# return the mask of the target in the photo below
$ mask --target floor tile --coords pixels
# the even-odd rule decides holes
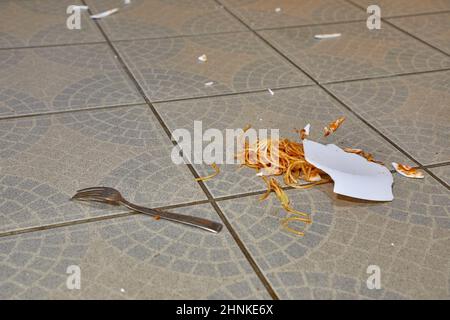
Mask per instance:
[[[10,50],[0,50],[0,117],[95,107],[143,102],[133,83],[122,69],[107,45],[101,44],[97,45],[86,45]]]
[[[352,23],[262,31],[259,33],[304,70],[321,83],[334,81],[369,78],[390,75],[440,69],[450,67],[450,58],[388,25],[384,24],[381,30],[368,31],[365,21]],[[313,37],[317,34],[328,34],[341,32],[342,36],[334,39],[318,40]]]
[[[69,30],[66,23],[69,16],[66,12],[69,5],[81,5],[81,2],[77,0],[29,0],[25,1],[3,0],[0,3],[0,48],[49,45],[94,42],[106,41],[95,25],[84,11],[81,12],[80,29]]]
[[[450,54],[450,13],[443,13],[441,14],[428,15],[402,18],[389,19],[389,21],[404,30],[434,46]]]
[[[446,183],[450,186],[450,166],[444,166],[440,167],[432,168],[430,170]]]
[[[241,33],[152,40],[125,42],[116,42],[116,46],[137,79],[143,87],[146,94],[153,101],[213,95],[218,94],[288,86],[308,84],[312,82],[302,73],[283,59],[275,52],[254,35],[248,32]],[[207,62],[201,63],[197,58],[203,54],[207,55]],[[211,86],[204,85],[209,82],[214,82]]]
[[[149,217],[135,216],[11,236],[0,239],[0,298],[5,299],[204,299],[271,299],[229,233],[225,230],[218,234],[212,234],[201,230],[179,225],[162,220],[157,221]],[[210,204],[180,209],[182,213],[214,219],[218,218]],[[69,275],[66,270],[70,266],[79,266],[81,278],[81,288],[69,290],[66,284]]]
[[[83,218],[127,211],[122,208],[69,201],[77,189],[100,185],[114,187],[121,191],[126,198],[139,204],[155,207],[206,199],[204,195],[186,166],[177,166],[170,161],[171,144],[146,106],[128,107],[60,114],[51,116],[38,116],[0,121],[0,231],[5,231],[75,220]]]
[[[425,1],[419,0],[356,0],[349,0],[352,2],[366,8],[370,5],[376,5],[380,6],[381,10],[381,16],[386,17],[404,15],[408,15],[424,13],[443,11],[450,10],[450,2],[447,0],[429,0]]]
[[[342,0],[333,1],[327,0],[308,0],[304,1],[286,0],[221,0],[222,3],[253,29],[282,27],[300,25],[319,24],[362,19],[366,21],[367,17],[363,11],[350,4]]]
[[[447,105],[450,98],[450,71],[382,79],[335,84],[327,86],[340,99],[389,138],[409,153],[417,160],[423,164],[439,163],[450,160],[450,129],[447,122],[450,117],[450,110]]]
[[[334,143],[341,147],[361,148],[366,151],[371,153],[378,159],[387,163],[394,161],[404,161],[405,157],[342,107],[333,99],[318,87],[303,87],[305,88],[275,90],[273,97],[268,92],[211,98],[206,98],[191,100],[155,104],[156,108],[171,131],[184,128],[190,131],[193,139],[194,121],[202,121],[203,131],[213,128],[220,130],[225,137],[225,129],[238,129],[250,124],[256,129],[280,129],[280,137],[287,137],[298,140],[298,134],[293,130],[303,128],[307,123],[311,124],[311,139],[325,143]],[[214,178],[205,182],[207,186],[215,197],[224,196],[267,189],[265,183],[259,178],[255,176],[255,171],[245,168],[238,169],[238,165],[231,164],[220,166],[222,172]],[[341,128],[334,134],[327,138],[323,138],[323,127],[344,114],[347,118]],[[209,175],[213,170],[206,164],[194,164],[195,169],[203,176]],[[209,143],[205,141],[204,148]]]
[[[222,32],[239,31],[246,30],[245,26],[219,6],[215,1],[211,0],[134,0],[130,5],[122,6],[123,0],[88,0],[87,3],[94,12],[101,12],[116,7],[120,8],[119,12],[107,18],[100,21],[100,24],[105,31],[108,37],[112,40],[124,40],[167,37],[185,35],[205,34]]]
[[[448,283],[450,276],[450,253],[448,249],[450,236],[450,209],[447,190],[429,175],[422,180],[409,179],[395,175],[394,191],[395,201],[382,203],[360,201],[338,196],[332,193],[332,185],[324,185],[306,190],[292,190],[287,192],[294,208],[311,213],[313,223],[307,227],[290,225],[305,230],[305,237],[299,237],[284,230],[280,225],[280,218],[287,216],[274,196],[262,202],[256,197],[248,197],[218,202],[221,208],[278,294],[283,299],[399,299],[403,298],[422,299],[448,299],[450,295]],[[370,265],[379,266],[381,273],[381,290],[368,290],[366,283],[368,278],[367,269]]]

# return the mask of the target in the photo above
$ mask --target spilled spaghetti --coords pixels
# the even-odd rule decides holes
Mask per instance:
[[[281,224],[284,229],[297,235],[304,236],[304,232],[292,227],[294,221],[307,225],[313,223],[310,214],[296,210],[292,206],[284,188],[306,189],[333,181],[327,174],[310,163],[305,158],[302,140],[308,138],[310,126],[309,123],[304,129],[295,131],[299,133],[299,141],[293,141],[287,138],[277,139],[257,139],[251,143],[245,140],[241,142],[242,150],[237,153],[236,157],[240,162],[242,166],[255,170],[257,174],[265,183],[267,187],[267,191],[260,197],[260,200],[266,200],[272,191],[276,196],[284,210],[289,213],[288,217],[282,219]],[[328,136],[336,131],[344,121],[345,117],[341,117],[324,128],[324,136]],[[359,149],[354,149],[348,148],[344,151],[351,153],[355,153],[365,158],[371,162],[376,162],[371,155]],[[198,179],[197,180],[205,181],[214,177],[220,172],[216,164],[211,165],[216,172],[212,174]],[[283,188],[274,176],[280,176],[285,185]],[[243,130],[245,133],[251,126],[247,126]]]

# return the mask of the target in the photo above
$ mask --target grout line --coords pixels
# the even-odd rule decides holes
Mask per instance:
[[[70,113],[76,113],[81,112],[101,110],[123,108],[130,107],[146,105],[144,101],[141,102],[131,103],[127,104],[115,105],[108,105],[104,106],[92,107],[76,109],[56,111],[42,112],[27,114],[18,115],[4,116],[0,116],[0,121],[4,120],[8,120],[22,118],[26,118],[38,116],[47,116],[63,114]]]
[[[21,228],[9,231],[0,232],[0,237],[4,237],[18,234],[34,232],[37,231],[54,229],[64,227],[81,224],[114,219],[117,218],[126,217],[136,215],[146,215],[148,214],[127,210],[125,211],[114,214],[110,214],[93,217],[83,218],[76,220],[65,221],[63,222],[51,224],[32,227]],[[168,210],[193,206],[198,205],[211,203],[209,200],[198,200],[196,201],[188,202],[158,207],[154,207],[153,209],[158,210]]]
[[[65,47],[76,46],[87,45],[91,45],[106,44],[106,41],[98,41],[93,42],[89,42],[71,43],[51,44],[45,45],[25,46],[13,47],[8,47],[0,48],[0,51],[7,50],[14,50],[33,49],[46,48]]]
[[[357,19],[342,21],[328,22],[320,23],[316,23],[300,25],[292,25],[276,27],[256,28],[250,29],[253,31],[272,31],[288,29],[295,29],[299,28],[316,27],[322,26],[337,25],[353,23],[362,22],[366,22],[367,18],[360,18],[362,19]]]
[[[386,16],[385,20],[386,19],[393,19],[400,18],[417,17],[431,15],[443,14],[450,13],[450,10],[446,10],[442,11],[429,12],[417,13],[403,15],[391,16]]]
[[[424,167],[429,168],[435,168],[439,167],[448,166],[450,165],[450,161],[446,161],[446,162],[437,163],[428,165],[424,165]]]
[[[203,181],[197,181],[202,190],[228,230],[243,254],[270,295],[274,299],[278,299],[278,297],[274,291],[251,255],[226,217],[217,204],[209,191]],[[136,88],[142,96],[174,146],[177,146],[176,141],[172,140],[172,136],[170,130],[164,122],[162,118],[157,111],[134,76],[125,63],[117,50],[109,39],[97,20],[95,22],[99,30],[105,38],[111,49],[117,57],[118,62],[121,64],[124,70],[135,84]],[[200,177],[191,164],[186,164],[186,165],[196,179]],[[85,0],[81,0],[82,3],[86,5]],[[87,12],[91,12],[89,8]]]
[[[113,215],[102,216],[84,219],[70,221],[52,224],[41,226],[31,227],[13,230],[12,231],[0,232],[0,238],[10,236],[39,231],[49,230],[64,227],[82,224],[107,220],[115,218],[125,217],[134,214],[129,212],[123,212],[125,213],[111,214]]]
[[[229,8],[224,7],[227,11],[237,19],[256,35],[260,39],[274,50],[290,63],[293,66],[304,73],[306,75],[317,85],[335,100],[343,107],[365,124],[380,136],[408,158],[412,161],[417,164],[422,168],[430,175],[443,185],[444,187],[449,188],[449,186],[428,169],[423,167],[424,166],[405,150],[399,146],[361,116],[351,108],[348,106],[329,90],[323,85],[319,82],[311,75],[296,64],[288,57],[273,45],[254,30],[253,30],[241,19],[228,9]],[[356,5],[349,0],[345,0],[354,5]],[[220,0],[216,0],[217,2]],[[360,9],[362,8],[358,6]]]
[[[267,92],[269,88],[262,89],[257,89],[248,91],[244,91],[225,93],[211,95],[203,96],[191,97],[162,100],[157,100],[151,102],[154,104],[158,104],[175,102],[184,101],[204,99],[213,98],[233,96],[243,95],[250,94]],[[307,87],[315,86],[314,82],[309,84],[299,85],[288,86],[282,87],[270,87],[271,90],[284,90],[300,88]]]
[[[422,71],[418,71],[406,73],[388,75],[363,78],[353,79],[344,80],[340,80],[325,82],[321,82],[322,85],[329,85],[354,82],[362,81],[366,81],[383,79],[396,78],[406,76],[419,75],[431,73],[445,72],[450,70],[450,68],[442,68],[444,69],[428,70]]]
[[[0,238],[4,237],[33,232],[54,229],[87,223],[110,220],[118,218],[133,216],[146,215],[142,213],[130,211],[126,211],[121,213],[120,213],[89,218],[86,218],[47,225],[25,228],[2,232],[0,232]],[[236,199],[251,197],[264,194],[267,190],[258,190],[256,191],[248,192],[225,196],[217,197],[213,199],[216,202],[226,201]],[[212,200],[206,199],[208,200],[200,200],[171,205],[156,207],[153,209],[162,210],[168,210],[206,204],[211,204]],[[416,167],[423,170],[444,167],[450,165],[450,161],[444,162],[421,166]],[[281,188],[284,190],[292,190],[296,188],[286,186]],[[393,169],[389,171],[394,174],[397,172]],[[433,173],[433,178],[436,178]]]
[[[412,34],[398,26],[391,22],[386,19],[393,19],[388,17],[384,18],[381,17],[381,21],[385,22],[387,24],[397,30],[404,33],[405,34],[430,47],[449,57],[450,57],[450,54],[449,54],[420,38]],[[354,6],[355,7],[360,9],[366,12],[365,8],[355,3],[351,0],[344,0],[348,3]]]
[[[206,36],[223,35],[241,33],[248,33],[248,31],[246,30],[236,30],[234,31],[226,31],[209,33],[187,34],[183,35],[183,34],[171,36],[159,37],[152,37],[142,38],[130,39],[110,40],[113,43],[127,42],[136,41],[160,40],[173,39],[186,38],[201,37]]]

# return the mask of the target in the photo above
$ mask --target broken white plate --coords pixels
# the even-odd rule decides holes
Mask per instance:
[[[392,191],[393,178],[391,172],[384,166],[368,161],[364,158],[358,155],[346,152],[340,148],[333,144],[324,145],[316,142],[305,139],[303,142],[304,152],[306,161],[328,174],[334,181],[334,191],[335,193],[351,197],[375,201],[392,201],[394,197]]]

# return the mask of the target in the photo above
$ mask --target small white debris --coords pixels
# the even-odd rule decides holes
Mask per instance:
[[[131,3],[131,0],[124,0],[124,4],[127,5]]]
[[[122,288],[119,290],[123,293],[126,291],[124,290],[126,289]]]
[[[207,60],[207,56],[204,54],[200,56],[199,55],[198,60],[202,62],[206,62]]]
[[[211,81],[210,82],[206,82],[205,85],[206,86],[211,86],[215,83]]]
[[[100,19],[106,17],[115,13],[119,11],[118,7],[113,9],[108,10],[104,12],[103,12],[93,15],[89,16],[93,19]]]
[[[281,13],[281,8],[277,7],[275,10],[275,12],[279,13],[280,11]]]
[[[394,243],[389,244],[393,247],[394,247]]]
[[[331,34],[318,34],[313,37],[316,39],[327,39],[336,38],[341,36],[341,33],[335,33]]]
[[[259,169],[261,170],[255,175],[260,177],[263,176],[270,176],[275,175],[280,173],[280,169],[275,167],[266,167],[266,168]]]
[[[268,90],[271,95],[273,96],[274,94],[274,92],[269,88]]]

